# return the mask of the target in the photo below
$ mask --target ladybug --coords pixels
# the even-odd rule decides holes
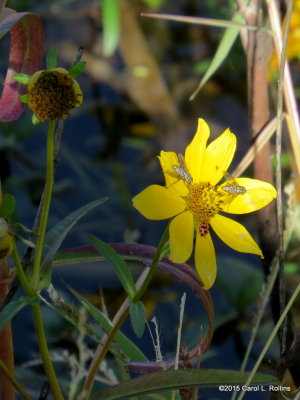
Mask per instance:
[[[209,224],[207,223],[201,223],[199,226],[199,232],[202,237],[206,236],[209,232]]]

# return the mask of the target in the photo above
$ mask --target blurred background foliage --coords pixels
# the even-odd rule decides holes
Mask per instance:
[[[53,224],[69,213],[87,202],[108,195],[109,201],[78,223],[64,243],[64,247],[73,247],[88,243],[88,234],[93,233],[108,242],[135,241],[156,246],[166,223],[149,221],[140,216],[131,205],[131,197],[151,183],[163,184],[163,177],[156,157],[161,149],[171,151],[183,151],[196,129],[197,118],[201,117],[208,121],[214,138],[228,127],[237,135],[238,145],[233,168],[251,145],[248,127],[246,59],[239,39],[235,44],[230,54],[217,72],[191,103],[189,99],[209,65],[223,33],[223,29],[156,20],[140,16],[140,12],[156,12],[231,20],[234,8],[233,1],[217,0],[122,0],[118,1],[72,0],[9,0],[6,5],[18,11],[31,11],[41,16],[45,31],[46,53],[53,46],[57,46],[59,66],[69,68],[81,45],[84,49],[82,60],[87,62],[86,71],[78,78],[84,94],[84,103],[65,124],[49,223]],[[219,277],[212,293],[215,304],[216,328],[212,346],[201,365],[217,368],[239,368],[249,336],[263,281],[260,262],[255,256],[231,252],[216,239]],[[28,109],[17,122],[0,125],[0,173],[4,191],[16,196],[17,219],[28,227],[32,226],[38,202],[43,189],[46,128],[43,124],[32,126]],[[123,297],[120,284],[104,262],[100,268],[81,266],[61,268],[54,273],[56,287],[63,290],[65,281],[100,306],[105,302],[109,315],[113,315]],[[164,355],[173,352],[175,347],[180,298],[185,289],[178,284],[174,285],[167,276],[159,274],[144,299],[148,315],[156,314],[161,332]],[[33,362],[35,355],[34,339],[26,310],[14,320],[17,362]],[[76,334],[57,315],[47,310],[48,338],[56,350],[67,344],[69,355],[76,351]],[[191,347],[205,323],[205,315],[189,292],[185,313],[183,342]],[[287,284],[292,286],[295,278],[299,279],[299,240],[300,232],[297,227],[287,255]],[[5,37],[1,42],[1,76],[3,82],[8,57],[9,38]],[[291,162],[289,144],[285,141],[283,163],[286,183],[291,177]],[[151,359],[155,356],[149,335],[145,333],[143,340],[136,340]],[[299,85],[299,50],[292,55],[292,70],[295,83]],[[270,330],[270,315],[266,315],[261,329],[257,351]],[[275,108],[276,72],[273,61],[270,70],[270,90]],[[254,236],[257,228],[252,215],[240,218]],[[270,359],[276,358],[278,350],[275,342],[269,354]],[[23,380],[31,379],[31,372],[22,370]],[[18,335],[18,324],[22,324],[22,340]],[[129,324],[123,328],[134,337]],[[299,313],[299,301],[295,312]]]

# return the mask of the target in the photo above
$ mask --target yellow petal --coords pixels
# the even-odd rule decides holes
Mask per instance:
[[[161,151],[160,156],[158,156],[164,174],[166,185],[170,191],[175,193],[181,196],[187,196],[188,192],[188,189],[184,181],[178,178],[173,167],[178,164],[179,166],[177,154],[174,152],[169,152]]]
[[[185,201],[180,197],[175,195],[166,188],[159,185],[151,185],[146,188],[132,199],[134,207],[144,216],[149,219],[153,220],[157,220],[166,219],[174,216],[180,213],[185,209],[186,205]]]
[[[217,184],[224,175],[230,165],[236,149],[236,138],[234,134],[227,128],[221,135],[208,145],[205,154],[203,169],[201,175],[201,181],[205,182],[209,182],[213,185]]]
[[[216,264],[216,257],[213,243],[211,237],[209,233],[202,237],[198,232],[196,237],[195,256],[195,263],[198,274],[203,283],[206,290],[210,289],[214,283],[216,278],[217,265]]]
[[[73,81],[73,89],[75,93],[75,94],[77,97],[78,103],[77,101],[76,107],[78,107],[82,104],[83,100],[83,95],[80,87],[78,83],[74,78]]]
[[[198,123],[197,131],[193,139],[186,149],[185,154],[185,160],[187,164],[190,173],[193,179],[193,183],[200,183],[201,174],[204,158],[206,148],[206,144],[210,134],[209,126],[207,124],[204,120],[199,118]]]
[[[219,187],[221,188],[227,185],[237,185],[242,187],[246,189],[246,193],[237,195],[232,195],[228,194],[228,203],[225,201],[222,207],[222,210],[229,213],[238,214],[242,214],[247,213],[258,210],[264,207],[277,197],[277,193],[274,187],[270,184],[266,182],[254,179],[246,178],[236,178],[236,179],[226,182]]]
[[[187,261],[191,255],[193,247],[194,224],[192,212],[186,211],[175,217],[171,222],[169,227],[170,243],[170,260],[177,263],[182,263]]]
[[[256,254],[263,258],[262,252],[257,244],[249,233],[244,226],[233,220],[218,214],[211,218],[210,223],[216,234],[229,246],[235,250],[241,252]]]

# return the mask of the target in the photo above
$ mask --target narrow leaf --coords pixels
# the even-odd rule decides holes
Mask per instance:
[[[140,337],[143,335],[145,327],[146,319],[146,312],[143,303],[140,301],[134,302],[130,300],[129,303],[129,308],[131,324],[134,331],[137,336]]]
[[[31,75],[40,68],[43,52],[43,48],[44,42],[42,25],[40,19],[37,15],[29,13],[21,13],[9,12],[5,18],[1,19],[0,24],[0,35],[5,35],[9,30],[11,36],[9,62],[1,98],[0,101],[0,121],[11,121],[16,119],[21,115],[26,105],[20,101],[19,97],[27,92],[26,86],[14,80],[13,75],[17,73],[23,73]]]
[[[49,70],[57,67],[57,56],[58,50],[56,46],[53,46],[49,51],[46,58],[46,68]]]
[[[119,13],[119,0],[103,0],[102,5],[102,10],[103,32],[103,52],[106,57],[112,55],[118,45],[120,28]]]
[[[40,299],[37,297],[33,299],[28,297],[22,297],[17,300],[9,303],[4,307],[0,314],[0,333],[2,330],[11,320],[17,313],[27,305],[37,303]]]
[[[123,382],[111,388],[104,390],[92,398],[95,400],[119,400],[133,397],[142,396],[148,393],[154,393],[166,390],[171,390],[201,386],[237,385],[244,384],[250,373],[230,370],[218,370],[190,369],[188,370],[172,370],[153,373]],[[258,373],[252,381],[251,385],[267,385],[269,384],[280,385],[279,379],[271,375]]]
[[[28,104],[28,94],[25,94],[21,96],[20,97],[19,99],[20,101],[21,102],[25,104]]]
[[[42,269],[42,274],[41,289],[48,287],[51,281],[51,263],[54,256],[58,250],[66,236],[73,227],[79,220],[81,218],[101,204],[106,200],[106,198],[102,198],[89,203],[75,211],[70,214],[62,220],[56,225],[46,234],[44,250],[45,255],[44,255],[41,267]]]
[[[11,194],[7,193],[3,195],[0,210],[0,217],[2,217],[6,219],[12,216],[15,210],[15,200],[13,196]]]
[[[27,74],[21,73],[17,73],[13,75],[13,79],[18,82],[24,85],[27,85],[30,79],[30,76]]]
[[[34,243],[31,241],[22,237],[21,235],[14,233],[14,234],[26,247],[35,248],[35,243]]]
[[[133,298],[136,292],[135,284],[130,270],[126,263],[111,246],[110,246],[98,238],[94,237],[91,237],[91,241],[97,250],[113,268],[117,275],[124,289],[130,298]]]
[[[75,78],[81,74],[84,70],[86,65],[86,62],[82,61],[78,61],[74,63],[69,70],[69,75]]]
[[[239,33],[240,28],[236,27],[230,27],[226,29],[226,30],[220,42],[217,50],[210,65],[205,74],[201,80],[197,88],[194,92],[190,97],[190,100],[193,100],[198,93],[205,84],[211,77],[221,65],[226,58],[232,47]],[[242,22],[242,16],[237,13],[233,17],[232,22]]]
[[[73,289],[68,286],[68,288],[72,293],[81,303],[87,310],[90,314],[102,327],[109,334],[113,328],[112,322],[97,308],[92,304],[83,296]],[[135,344],[128,339],[120,330],[115,337],[115,341],[119,346],[123,353],[131,360],[142,361],[146,361],[147,359],[146,357]]]

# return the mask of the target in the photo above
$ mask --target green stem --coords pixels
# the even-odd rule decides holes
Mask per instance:
[[[35,289],[38,289],[39,282],[40,276],[40,267],[45,235],[50,205],[51,200],[54,177],[54,168],[53,164],[54,152],[54,144],[55,124],[55,120],[50,120],[48,128],[47,145],[46,177],[45,188],[43,196],[43,200],[40,223],[39,226],[34,260],[33,271],[33,275],[32,284]]]
[[[45,187],[42,202],[42,207],[35,252],[33,268],[32,285],[35,290],[38,290],[40,278],[40,268],[46,229],[48,218],[51,200],[54,178],[54,167],[53,163],[54,155],[54,146],[55,124],[55,120],[50,120],[48,125],[47,146],[46,177]],[[35,329],[40,353],[42,358],[45,371],[48,378],[50,387],[55,400],[63,400],[63,396],[56,376],[50,356],[46,339],[42,317],[41,309],[39,304],[33,304],[32,309]]]
[[[12,254],[17,273],[18,277],[23,288],[26,293],[29,297],[33,296],[36,294],[35,290],[31,287],[25,273],[19,257],[18,251],[17,251],[15,239],[13,239],[13,250]]]
[[[92,387],[95,377],[101,363],[105,357],[108,350],[114,338],[121,326],[125,320],[129,312],[129,307],[128,302],[122,313],[119,315],[117,320],[116,320],[113,328],[103,341],[101,345],[99,345],[97,349],[86,378],[84,385],[83,391],[81,395],[81,400],[88,400]],[[151,281],[156,271],[157,265],[163,253],[163,249],[166,242],[168,238],[168,234],[169,224],[168,224],[162,236],[154,257],[150,267],[150,269],[145,279],[133,298],[132,301],[138,301],[141,297],[147,288]]]
[[[159,244],[148,273],[141,287],[137,292],[132,300],[132,301],[136,301],[140,299],[143,294],[148,287],[156,271],[156,268],[158,263],[161,258],[163,251],[163,249],[167,241],[169,233],[169,224],[168,224],[164,231]]]
[[[26,391],[23,387],[14,376],[3,362],[4,361],[0,360],[0,368],[5,374],[11,383],[15,388],[21,395],[23,399],[28,400],[32,400],[32,398]]]
[[[35,329],[37,337],[39,349],[43,361],[43,365],[48,378],[50,387],[55,400],[63,400],[63,396],[55,373],[50,356],[49,352],[43,324],[41,311],[40,306],[37,304],[32,306],[34,321]]]

